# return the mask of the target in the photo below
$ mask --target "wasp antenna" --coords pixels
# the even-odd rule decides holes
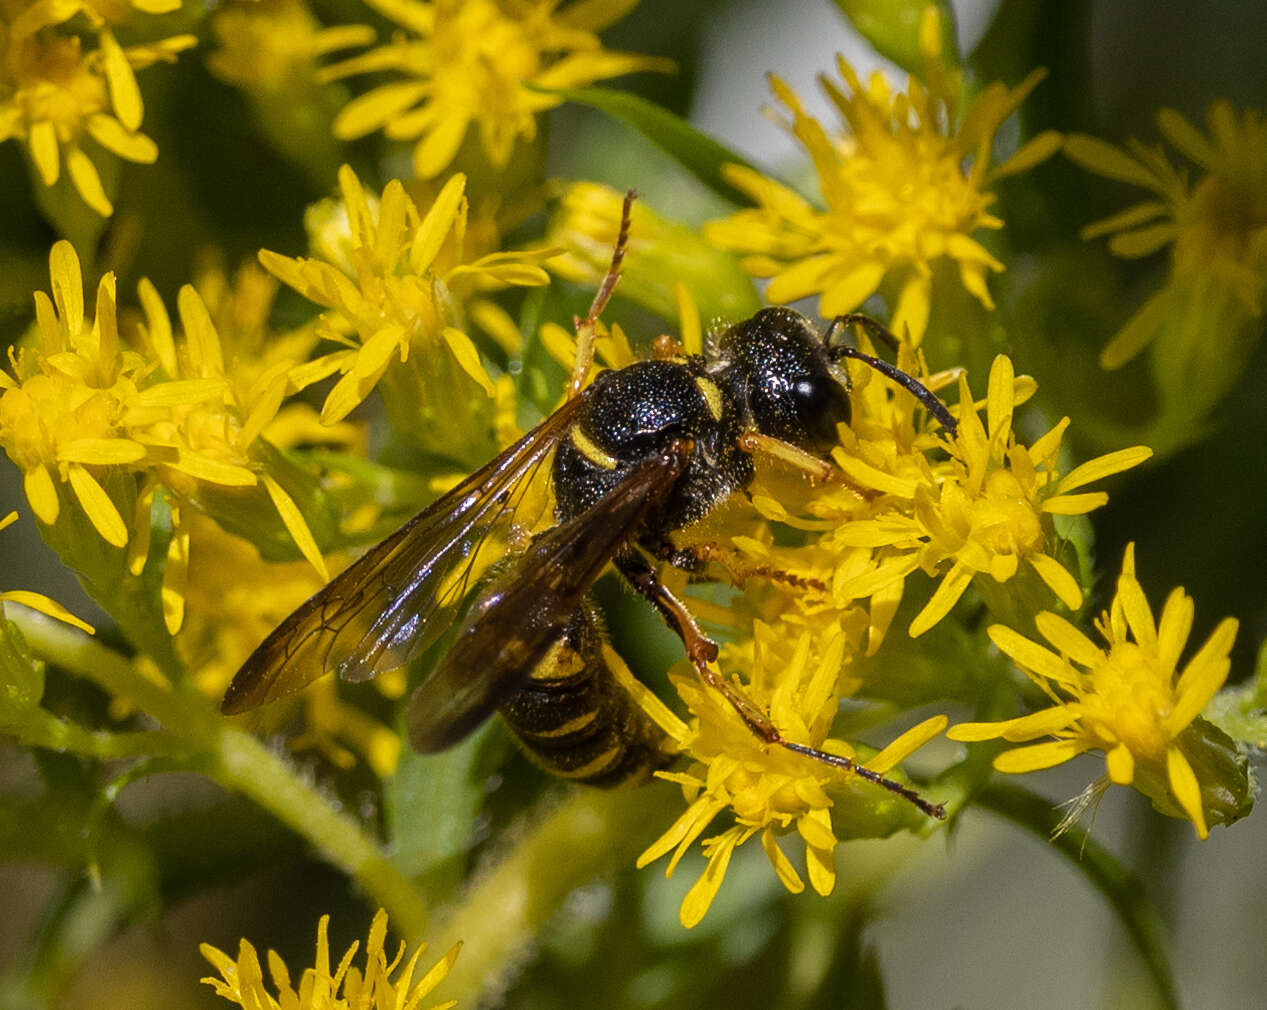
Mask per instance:
[[[595,295],[586,318],[576,324],[577,352],[568,395],[574,396],[580,393],[593,361],[595,330],[597,320],[610,299],[620,278],[620,269],[626,252],[631,225],[632,205],[639,195],[635,189],[629,189],[623,199],[620,225],[609,268]]]
[[[833,337],[837,330],[852,325],[860,325],[874,336],[878,338],[896,352],[900,346],[898,338],[886,327],[878,321],[863,313],[847,313],[835,317],[831,322],[824,336],[824,343],[830,347]]]
[[[837,768],[851,772],[868,781],[880,786],[912,803],[922,812],[928,816],[941,820],[946,819],[946,810],[942,804],[932,804],[919,795],[916,791],[861,765],[847,757],[832,754],[780,738],[777,742],[785,748]]]
[[[635,189],[629,189],[623,200],[620,226],[609,269],[593,300],[585,321],[592,324],[597,321],[610,298],[620,277],[620,269],[626,252],[631,225],[632,205],[639,195]]]
[[[942,425],[952,438],[957,435],[958,423],[944,403],[927,387],[915,377],[880,359],[867,354],[847,345],[840,344],[829,348],[829,354],[834,359],[845,357],[861,361],[870,367],[896,382],[914,395]]]

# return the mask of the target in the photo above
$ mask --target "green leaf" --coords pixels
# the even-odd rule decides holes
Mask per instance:
[[[728,183],[721,170],[726,164],[738,164],[760,172],[741,156],[695,128],[682,118],[635,95],[607,88],[579,88],[575,89],[532,89],[561,96],[572,102],[592,107],[632,127],[666,152],[710,189],[731,202],[749,206],[752,201],[748,196]]]
[[[919,42],[920,26],[926,8],[935,5],[940,16],[943,58],[948,68],[960,63],[955,36],[955,15],[949,4],[942,2],[934,3],[929,0],[835,0],[836,5],[859,33],[883,56],[918,78],[923,78],[925,71],[925,57]]]
[[[1070,861],[1106,899],[1117,914],[1143,958],[1158,989],[1162,1005],[1177,1010],[1179,1003],[1162,920],[1147,898],[1142,881],[1080,827],[1075,826],[1053,837],[1061,822],[1060,812],[1046,799],[1020,787],[994,784],[979,792],[975,798],[979,805],[1027,829],[1050,844]]]

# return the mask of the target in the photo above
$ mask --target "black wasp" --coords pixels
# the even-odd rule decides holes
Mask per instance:
[[[843,325],[857,320],[884,331],[863,317],[841,317],[820,337],[804,316],[785,308],[767,308],[722,333],[707,357],[677,353],[602,372],[583,390],[597,317],[615,287],[627,237],[630,193],[610,271],[577,335],[581,351],[570,398],[542,423],[357,560],[280,624],[245,662],[226,692],[221,711],[236,714],[298,690],[329,670],[356,682],[403,665],[438,640],[462,608],[479,548],[508,525],[525,488],[551,452],[557,521],[496,575],[470,605],[452,647],[412,695],[406,718],[413,747],[426,753],[452,746],[498,709],[531,756],[548,770],[576,781],[609,786],[635,781],[671,760],[661,733],[617,681],[589,590],[608,563],[676,629],[701,676],[724,694],[763,739],[855,772],[910,799],[931,816],[945,815],[911,790],[849,761],[784,740],[770,721],[708,666],[718,653],[685,606],[658,578],[657,561],[698,569],[701,559],[674,548],[669,535],[702,518],[754,478],[752,452],[779,448],[822,465],[838,441],[837,426],[850,421],[850,403],[841,358],[858,358],[911,391],[950,433],[955,419],[925,386],[887,363],[832,340]]]

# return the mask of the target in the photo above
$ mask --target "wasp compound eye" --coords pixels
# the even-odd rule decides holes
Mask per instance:
[[[848,424],[851,418],[850,400],[844,388],[830,375],[802,375],[792,382],[789,390],[796,414],[804,431],[803,445],[809,450],[825,456],[839,443],[838,424]]]

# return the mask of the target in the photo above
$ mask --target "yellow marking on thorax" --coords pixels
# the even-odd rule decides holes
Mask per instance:
[[[722,394],[719,388],[709,377],[699,376],[694,379],[697,387],[704,398],[710,413],[715,421],[721,421],[723,414],[723,403]]]
[[[574,446],[581,455],[596,465],[607,470],[615,470],[619,464],[618,460],[606,452],[589,438],[584,432],[579,424],[574,424],[570,431],[570,437]]]

